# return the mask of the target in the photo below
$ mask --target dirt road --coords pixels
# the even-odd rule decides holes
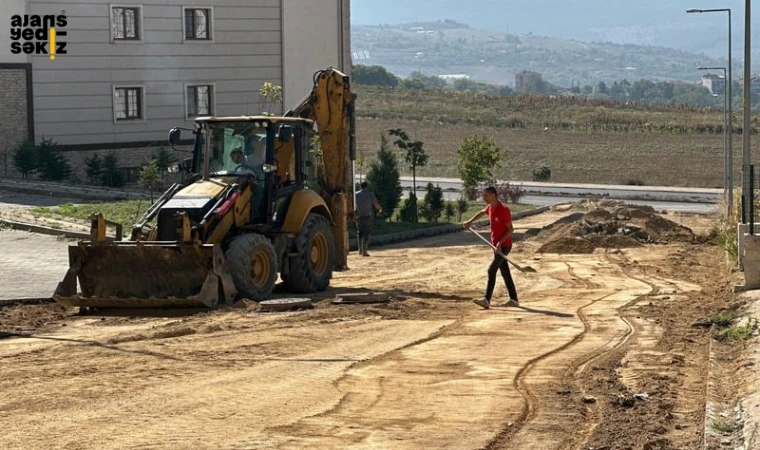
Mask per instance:
[[[383,449],[616,449],[694,449],[702,442],[708,332],[691,324],[725,302],[729,291],[723,256],[717,247],[682,241],[618,248],[597,248],[591,253],[540,253],[550,236],[546,233],[516,244],[511,257],[538,270],[528,275],[513,270],[522,305],[518,308],[479,309],[471,300],[482,295],[491,251],[472,235],[460,233],[370,251],[371,258],[349,257],[350,271],[335,275],[331,293],[364,289],[390,291],[393,301],[383,304],[339,306],[323,300],[313,309],[289,313],[259,314],[255,306],[179,317],[82,316],[54,305],[0,309],[0,384],[0,421],[4,424],[0,449],[148,449],[287,449],[328,448]],[[552,212],[518,221],[518,232],[552,223],[570,212]],[[709,217],[669,217],[699,234],[709,231]],[[498,282],[495,301],[506,301],[504,285]]]

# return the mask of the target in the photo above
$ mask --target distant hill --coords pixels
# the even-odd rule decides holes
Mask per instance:
[[[457,0],[351,0],[351,13],[353,25],[395,24],[449,19],[464,23],[475,28],[514,34],[529,34],[592,42],[608,42],[622,44],[655,45],[696,53],[704,53],[715,58],[724,58],[727,53],[727,14],[723,13],[688,14],[684,11],[689,8],[732,8],[733,47],[734,61],[741,61],[743,53],[744,21],[744,0],[725,0],[717,3],[713,0],[646,0],[626,1],[604,0],[470,0],[464,3]],[[757,4],[752,11],[753,68],[760,68],[760,11]]]
[[[515,74],[524,70],[539,72],[547,82],[561,86],[586,85],[594,86],[600,81],[611,82],[625,79],[632,81],[643,78],[655,81],[676,80],[691,83],[697,82],[703,73],[695,69],[699,66],[726,66],[726,60],[670,48],[629,44],[593,43],[540,36],[531,34],[515,34],[477,29],[452,20],[431,21],[397,25],[365,26],[353,24],[352,29],[352,51],[354,64],[379,65],[403,78],[416,70],[428,75],[465,75],[476,81],[500,85],[514,86]],[[741,77],[741,59],[734,58],[734,81]]]

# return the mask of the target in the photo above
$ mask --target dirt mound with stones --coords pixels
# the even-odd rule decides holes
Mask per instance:
[[[610,249],[631,248],[640,247],[646,244],[652,244],[674,242],[697,242],[697,237],[692,230],[660,215],[650,206],[628,205],[618,202],[605,202],[603,207],[600,203],[592,204],[586,202],[571,209],[588,212],[572,214],[572,221],[559,221],[536,233],[536,237],[545,243],[536,251],[543,253],[576,254],[592,253],[599,248]],[[594,205],[593,209],[588,207]]]

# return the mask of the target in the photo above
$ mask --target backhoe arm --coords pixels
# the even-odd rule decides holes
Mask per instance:
[[[356,154],[355,127],[355,118],[354,109],[356,95],[350,91],[349,77],[334,68],[330,68],[315,72],[313,90],[295,108],[286,112],[285,116],[306,118],[314,121],[318,129],[324,166],[324,178],[321,183],[327,190],[329,208],[334,220],[333,230],[336,248],[336,270],[343,270],[347,268],[348,243],[348,221],[354,216],[353,179],[353,163]]]

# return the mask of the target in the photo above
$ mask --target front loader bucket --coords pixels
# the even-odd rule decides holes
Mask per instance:
[[[69,248],[70,267],[63,280],[59,284],[53,297],[59,303],[66,306],[105,308],[158,308],[179,307],[188,308],[201,307],[214,308],[222,304],[231,305],[237,293],[226,266],[223,253],[219,245],[198,245],[173,242],[82,242]],[[82,292],[77,294],[77,281]]]

